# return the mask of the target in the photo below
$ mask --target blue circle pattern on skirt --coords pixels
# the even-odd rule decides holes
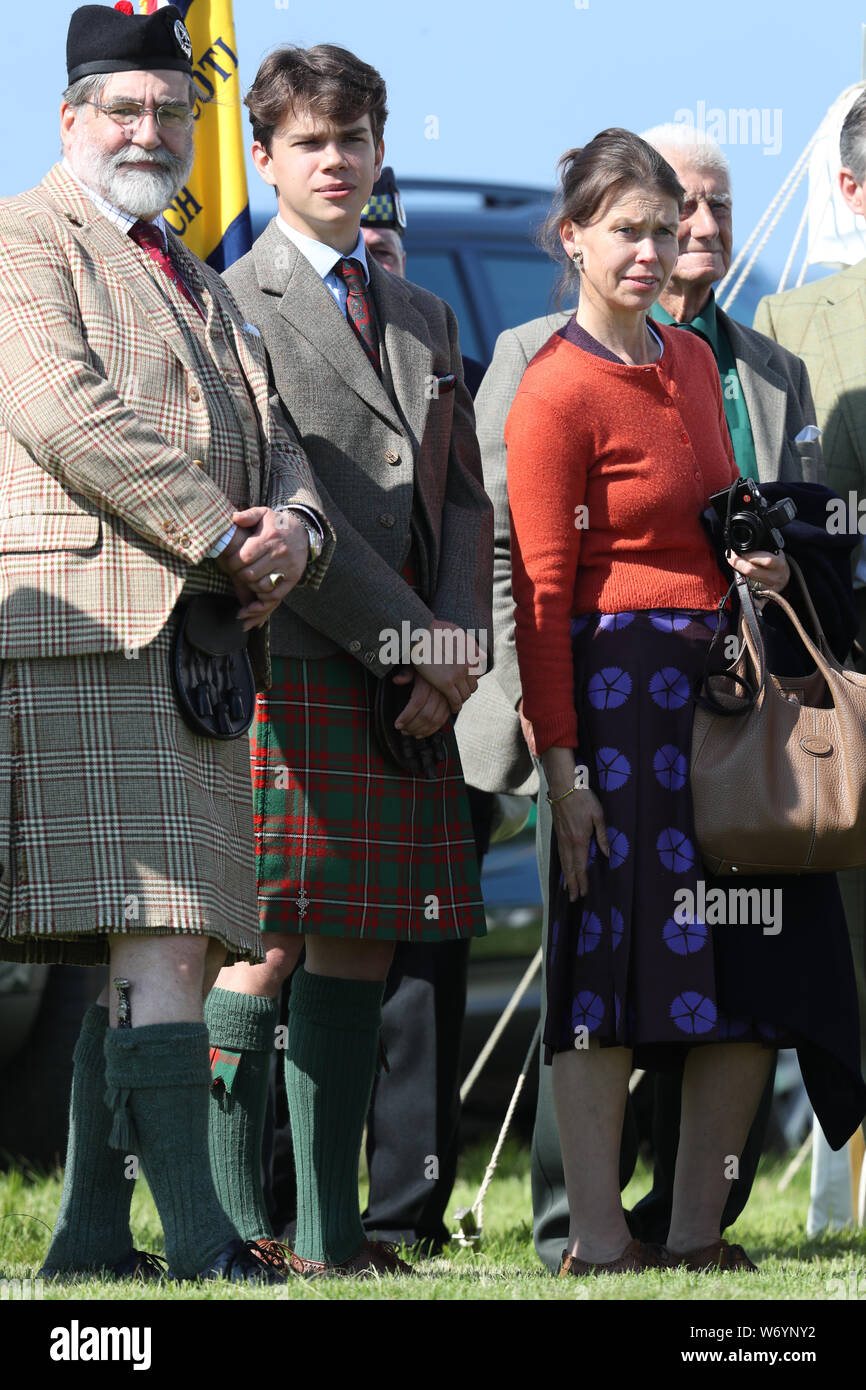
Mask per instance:
[[[594,838],[590,846],[587,895],[570,904],[563,877],[554,833],[551,854],[548,1005],[544,1037],[547,1055],[583,1044],[590,1036],[607,1045],[691,1045],[696,1042],[756,1041],[775,1046],[790,1046],[770,1023],[729,1016],[718,1004],[714,963],[713,932],[762,932],[762,923],[709,925],[682,907],[684,901],[699,904],[699,880],[705,878],[694,834],[689,771],[694,706],[692,696],[718,619],[715,612],[656,610],[580,616],[571,622],[579,746],[575,762],[585,765],[604,811],[610,850],[609,860],[599,852]]]

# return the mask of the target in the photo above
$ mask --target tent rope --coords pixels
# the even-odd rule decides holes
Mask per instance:
[[[477,1059],[463,1083],[460,1090],[460,1102],[464,1103],[519,1003],[540,968],[542,959],[542,948],[540,947],[515,990]]]
[[[716,292],[717,298],[723,293],[735,275],[753,243],[760,233],[765,223],[772,215],[778,203],[785,193],[789,185],[798,174],[805,163],[817,139],[817,130],[797,160],[778,191],[738,253],[726,275],[717,287]]]
[[[773,232],[786,211],[802,180],[808,172],[808,161],[806,157],[817,139],[817,131],[807,146],[799,162],[801,166],[797,172],[794,180],[751,255],[739,277],[724,302],[723,310],[728,311]],[[732,276],[733,267],[719,287],[720,291]],[[792,172],[785,184],[791,180],[795,171]]]

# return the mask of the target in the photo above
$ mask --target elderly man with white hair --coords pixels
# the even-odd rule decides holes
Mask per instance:
[[[729,317],[716,304],[713,287],[729,270],[732,250],[732,204],[730,170],[727,159],[718,144],[685,124],[669,123],[643,132],[643,138],[661,152],[676,173],[687,195],[679,223],[679,254],[674,273],[650,314],[660,323],[680,326],[703,337],[713,350],[722,380],[725,413],[740,474],[765,482],[788,481],[820,482],[825,480],[819,444],[800,437],[817,421],[807,372],[802,360],[761,333]]]
[[[768,338],[729,317],[717,306],[712,288],[730,268],[732,245],[732,204],[729,165],[720,147],[685,124],[658,125],[643,135],[672,165],[687,195],[678,229],[679,256],[668,286],[650,312],[657,320],[699,334],[710,344],[720,370],[726,417],[740,474],[766,482],[817,482],[825,480],[819,444],[808,440],[815,413],[806,369],[800,359]],[[478,774],[489,778],[494,767],[499,791],[525,787],[532,768],[528,753],[505,723],[510,705],[516,729],[521,692],[514,649],[504,423],[527,363],[570,316],[571,311],[547,315],[502,333],[476,400],[477,431],[482,453],[485,485],[495,507],[494,600],[495,669],[480,681],[475,730],[489,729],[489,747],[482,738],[464,741],[463,762],[468,781]],[[568,1235],[568,1213],[549,1069],[542,1066],[532,1152],[534,1239],[539,1256],[555,1273]],[[679,1127],[681,1077],[669,1072],[663,1076],[648,1075],[641,1085],[653,1088],[654,1183],[651,1193],[627,1216],[632,1233],[644,1241],[664,1242],[670,1218]],[[762,1148],[772,1094],[772,1075],[754,1121],[723,1216],[721,1230],[731,1225],[746,1205]],[[633,1120],[627,1120],[620,1179],[625,1183],[633,1166],[635,1143]],[[540,768],[539,844],[549,841],[549,815]],[[546,873],[542,862],[541,881],[546,893]]]

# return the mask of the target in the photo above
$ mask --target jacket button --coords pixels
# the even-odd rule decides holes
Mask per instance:
[[[194,402],[200,401],[200,392],[197,386],[190,386],[188,393],[188,399]]]
[[[162,524],[164,530],[168,535],[172,535],[177,532],[178,528],[177,524],[170,520],[166,520]]]
[[[200,467],[204,467],[202,460],[198,459],[194,459],[193,462],[194,465]]]
[[[383,514],[379,516],[379,521],[382,526],[386,528],[392,528],[395,524],[395,517],[391,514]]]
[[[348,644],[348,650],[351,652],[356,653],[360,651],[361,647],[360,641],[354,640]]]
[[[180,537],[179,543],[182,548],[188,548],[191,543],[191,537],[187,534],[185,534]]]
[[[385,452],[384,457],[386,462],[391,465],[397,465],[400,461],[400,455],[396,450],[390,449]]]

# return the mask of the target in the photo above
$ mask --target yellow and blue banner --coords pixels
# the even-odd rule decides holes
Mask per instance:
[[[138,9],[145,15],[172,2],[179,11],[188,30],[193,48],[193,75],[198,86],[211,100],[196,105],[196,159],[189,181],[165,211],[165,221],[192,252],[220,272],[250,249],[252,240],[243,144],[241,91],[231,0],[139,0]]]

